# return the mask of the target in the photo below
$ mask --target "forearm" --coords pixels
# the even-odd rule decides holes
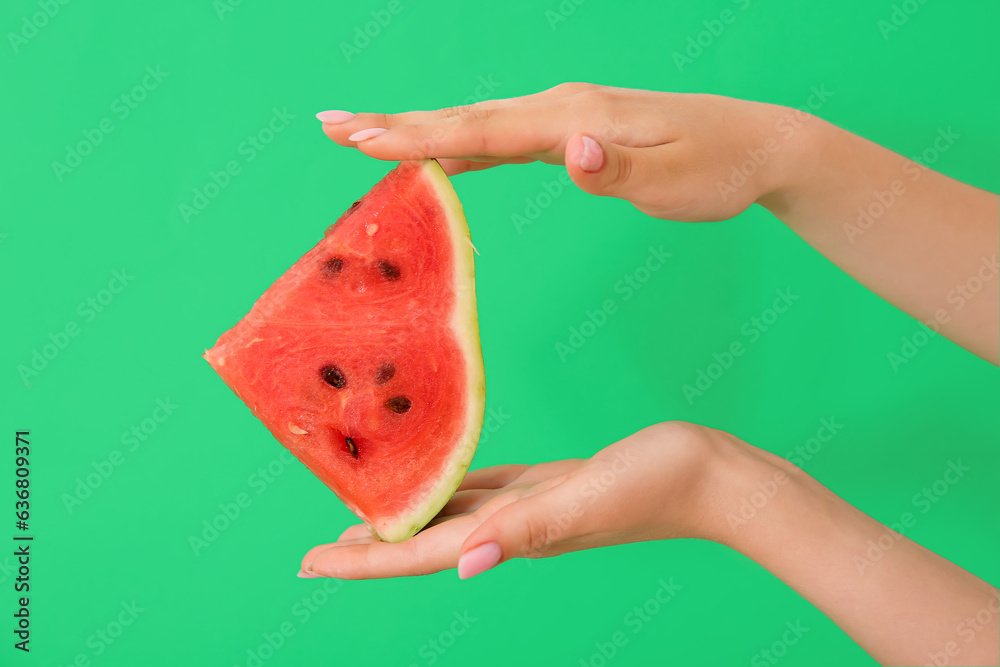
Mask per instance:
[[[726,522],[725,536],[719,540],[756,561],[819,608],[881,664],[931,664],[935,657],[947,656],[948,664],[978,665],[998,664],[998,591],[977,577],[883,525],[847,503],[800,470],[787,466],[774,494],[753,518]],[[774,479],[775,467],[768,464],[753,464],[727,495],[728,515],[738,517],[742,500],[760,492],[760,484]]]
[[[881,297],[985,359],[998,363],[998,231],[998,196],[927,169],[898,154],[819,119],[811,119],[794,138],[784,176],[787,185],[758,200],[824,256]],[[935,139],[943,146],[952,141],[944,131]]]

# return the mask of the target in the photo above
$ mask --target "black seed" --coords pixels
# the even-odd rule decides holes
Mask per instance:
[[[321,375],[324,381],[336,388],[341,389],[346,386],[346,377],[340,369],[332,365],[322,367],[321,371]]]
[[[375,376],[375,380],[378,385],[383,385],[394,377],[396,370],[393,364],[387,363],[382,365],[378,368]]]
[[[353,203],[345,213],[345,215],[349,214],[356,210],[361,203],[362,200],[359,199]]]
[[[348,451],[352,456],[353,458],[357,459],[358,453],[356,445],[354,441],[351,437],[346,437],[345,442]]]
[[[385,260],[380,260],[376,265],[376,266],[386,280],[393,281],[400,279],[400,272],[399,268]]]
[[[403,414],[410,410],[411,406],[411,402],[406,396],[397,396],[386,400],[385,405],[388,409],[397,414]]]
[[[323,273],[328,276],[334,276],[338,274],[342,271],[344,263],[342,259],[338,257],[333,257],[325,262],[323,266]]]

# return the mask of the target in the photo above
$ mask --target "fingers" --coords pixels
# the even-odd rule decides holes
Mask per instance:
[[[344,546],[348,545],[365,543],[373,541],[377,541],[377,539],[369,535],[368,537],[357,538],[348,540],[338,540],[337,543],[317,545],[308,551],[303,558],[300,567],[300,577],[305,576],[305,569],[315,558],[318,554],[336,545]],[[310,575],[313,576],[320,576],[318,575]]]
[[[486,489],[469,489],[471,490],[458,491],[446,504],[438,514],[439,517],[449,517],[455,515],[473,512],[476,510],[495,495],[502,492],[500,490]]]
[[[536,558],[561,552],[558,543],[576,534],[585,515],[582,507],[580,489],[572,481],[566,480],[543,492],[524,497],[499,509],[472,532],[462,545],[458,568],[459,577],[466,580],[504,561],[518,557]]]
[[[382,114],[357,116],[346,122],[337,124],[324,123],[323,128],[326,135],[343,146],[354,146],[369,156],[385,160],[409,160],[433,157],[466,158],[475,156],[504,158],[525,157],[549,153],[562,143],[566,121],[560,105],[539,103],[503,106],[477,105],[463,109],[457,115],[424,117],[416,122],[400,122],[398,118]],[[383,124],[372,125],[372,120]],[[378,128],[386,131],[376,134]]]
[[[495,166],[500,162],[490,163],[474,162],[470,160],[460,159],[439,158],[438,162],[448,176],[452,176],[463,173],[485,169]]]
[[[468,473],[456,491],[456,496],[462,491],[497,489],[507,486],[515,482],[531,484],[572,471],[581,466],[586,461],[583,459],[567,459],[531,465],[523,464],[511,464],[482,468]]]
[[[530,95],[512,98],[504,98],[479,101],[474,104],[455,106],[432,110],[417,110],[394,114],[376,113],[361,113],[350,115],[337,115],[333,117],[334,122],[329,124],[339,125],[343,124],[350,131],[371,127],[383,127],[387,128],[405,125],[421,124],[450,118],[470,112],[473,108],[480,109],[493,109],[516,106],[530,103],[536,100],[537,95]],[[337,112],[324,112],[316,116],[327,125],[327,115]]]
[[[567,85],[562,90],[558,87],[530,95],[511,98],[480,101],[472,105],[458,106],[426,111],[420,110],[395,114],[373,113],[353,113],[345,111],[326,111],[315,114],[323,124],[323,131],[332,139],[343,145],[354,145],[345,138],[358,131],[368,128],[390,128],[399,126],[425,124],[482,111],[547,101],[570,94],[571,88]]]
[[[451,521],[464,516],[467,516],[472,513],[455,513],[457,514],[444,515],[440,514],[431,520],[423,530],[426,530],[447,521]]]
[[[372,533],[366,524],[357,524],[349,527],[339,536],[337,541],[340,542],[348,540],[371,537]]]
[[[403,542],[387,543],[371,538],[350,541],[317,547],[310,551],[302,561],[302,568],[305,575],[331,577],[342,579],[372,579],[392,577],[424,575],[455,567],[460,546],[463,540],[474,528],[478,520],[475,516],[469,515],[444,522],[426,530]]]
[[[493,158],[487,159],[462,159],[438,158],[438,161],[447,175],[451,176],[471,171],[478,171],[487,169],[501,165],[512,164],[523,164],[534,162],[535,158],[523,157],[516,157],[504,159]]]
[[[322,576],[350,579],[365,579],[428,574],[456,566],[461,546],[480,523],[502,515],[510,506],[532,502],[530,511],[537,512],[542,521],[564,504],[568,505],[569,500],[551,492],[566,487],[564,483],[584,462],[578,459],[540,463],[534,466],[520,465],[495,466],[474,471],[467,476],[461,488],[429,525],[414,537],[399,543],[383,543],[372,536],[365,524],[354,525],[344,531],[336,543],[320,545],[310,550],[302,560],[300,576],[308,578]],[[516,524],[521,518],[515,517],[501,520],[501,529],[509,531],[508,521]],[[536,557],[524,549],[518,553],[508,550],[512,556]],[[536,497],[546,497],[548,504],[533,504]],[[557,524],[565,527],[562,516],[556,512]],[[510,545],[519,539],[516,535],[510,538]],[[536,539],[528,545],[539,543]]]
[[[510,483],[532,466],[524,464],[510,464],[483,468],[469,472],[458,487],[457,492],[472,489],[498,489]]]
[[[670,184],[664,180],[672,152],[669,142],[658,146],[640,147],[623,146],[579,133],[573,135],[567,142],[565,158],[567,171],[576,185],[588,193],[601,196],[612,196],[628,200],[640,206],[647,201],[654,201],[662,189],[669,189]]]

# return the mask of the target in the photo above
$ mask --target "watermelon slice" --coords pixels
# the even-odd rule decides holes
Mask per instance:
[[[448,179],[434,159],[401,163],[328,229],[324,239],[301,258],[260,297],[247,315],[203,356],[272,433],[384,541],[398,542],[415,534],[445,505],[465,475],[477,446],[483,419],[485,384],[476,310],[473,251],[462,207]]]

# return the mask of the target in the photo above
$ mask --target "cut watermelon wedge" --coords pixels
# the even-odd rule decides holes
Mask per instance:
[[[479,438],[484,412],[485,383],[477,320],[473,253],[468,228],[460,203],[448,179],[435,160],[402,162],[328,229],[324,239],[300,259],[257,300],[250,312],[203,356],[272,433],[384,541],[396,542],[410,537],[426,525],[455,492],[471,462]]]

